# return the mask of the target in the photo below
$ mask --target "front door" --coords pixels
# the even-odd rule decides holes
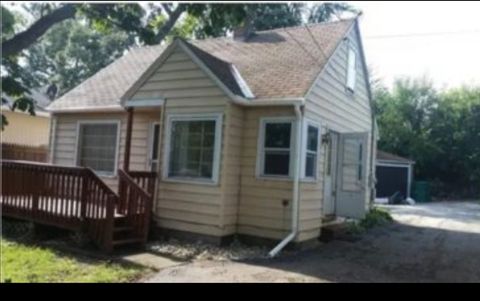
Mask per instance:
[[[335,214],[336,185],[337,164],[338,144],[338,133],[334,132],[329,132],[330,136],[330,140],[325,153],[325,165],[324,188],[324,215],[326,216]]]
[[[339,150],[337,180],[336,209],[336,214],[340,216],[356,218],[363,218],[366,212],[367,166],[366,167],[367,151],[368,133],[346,133],[340,134],[339,141]]]
[[[160,135],[160,123],[156,122],[152,123],[150,131],[149,144],[150,144],[149,149],[148,168],[152,171],[156,173],[159,162],[158,158]]]

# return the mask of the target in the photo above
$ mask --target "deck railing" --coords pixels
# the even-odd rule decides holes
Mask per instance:
[[[2,215],[8,216],[73,230],[86,229],[96,245],[108,251],[111,250],[115,205],[118,201],[118,195],[109,188],[91,169],[78,167],[60,166],[22,161],[13,161],[1,160],[0,165],[2,172],[2,187],[1,195]]]
[[[129,171],[128,174],[139,186],[150,194],[152,195],[154,194],[155,184],[156,179],[157,175],[156,172],[140,171]]]
[[[147,240],[151,213],[153,202],[152,194],[153,192],[153,187],[147,185],[154,185],[152,180],[153,184],[149,184],[148,178],[151,176],[140,172],[136,172],[136,179],[131,176],[131,173],[127,173],[122,170],[118,170],[119,182],[119,203],[117,207],[118,213],[126,216],[128,220],[128,224],[133,227],[133,231],[137,236],[142,237],[144,242]],[[148,191],[142,187],[150,188],[151,193],[147,192]]]

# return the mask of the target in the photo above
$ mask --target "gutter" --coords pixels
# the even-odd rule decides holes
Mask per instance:
[[[88,107],[72,107],[60,109],[49,109],[47,106],[46,110],[53,113],[67,113],[88,112],[124,112],[125,110],[126,109],[119,104],[117,105],[98,106]]]
[[[300,174],[301,164],[300,166],[301,159],[302,133],[303,115],[300,108],[300,105],[295,105],[296,125],[294,165],[294,182],[292,200],[292,218],[291,233],[286,237],[275,247],[269,252],[269,257],[274,257],[289,243],[297,236],[299,227],[299,200],[300,196],[299,194]]]
[[[305,102],[305,98],[267,98],[251,99],[245,98],[237,95],[231,94],[233,95],[229,95],[235,104],[246,106],[253,106],[251,107],[262,106],[303,106]]]

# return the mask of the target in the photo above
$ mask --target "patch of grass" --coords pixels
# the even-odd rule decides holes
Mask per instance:
[[[388,211],[375,207],[369,211],[363,219],[358,222],[352,222],[348,224],[347,232],[350,234],[357,235],[364,233],[365,231],[369,229],[377,226],[381,226],[392,222],[394,220],[391,216]]]
[[[69,255],[62,254],[49,248],[27,245],[15,242],[1,238],[1,267],[2,269],[1,282],[126,282],[137,278],[144,273],[144,269],[134,266],[129,266],[98,260]]]

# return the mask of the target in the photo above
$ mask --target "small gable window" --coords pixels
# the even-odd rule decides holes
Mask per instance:
[[[356,76],[356,52],[351,48],[349,48],[348,53],[347,74],[347,79],[346,86],[349,91],[353,92],[355,88]]]

